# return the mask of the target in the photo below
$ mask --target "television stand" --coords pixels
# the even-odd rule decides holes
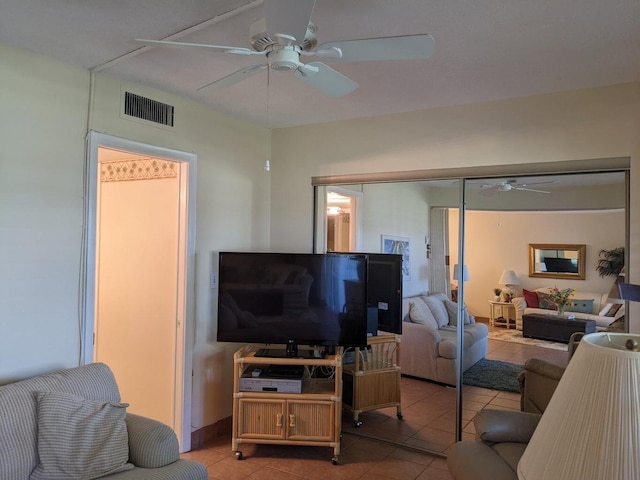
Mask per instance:
[[[279,350],[283,356],[256,356],[256,348],[250,345],[237,351],[234,356],[234,376],[232,434],[232,449],[239,461],[244,457],[239,446],[244,443],[272,444],[333,447],[332,463],[337,465],[340,446],[342,412],[341,405],[342,377],[342,348],[337,348],[336,355],[328,355],[324,358],[315,357],[314,352],[304,358],[288,358],[284,349]],[[267,391],[240,391],[240,380],[248,365],[254,366],[266,371],[270,366],[278,369],[291,370],[309,367],[310,371],[332,368],[335,374],[330,378],[304,375],[301,380],[301,393],[291,393]]]

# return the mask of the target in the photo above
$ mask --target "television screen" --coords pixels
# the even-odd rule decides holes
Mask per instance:
[[[547,272],[566,273],[578,273],[577,259],[561,258],[545,257],[544,261]]]
[[[402,255],[396,254],[367,254],[368,262],[367,298],[369,322],[368,334],[376,335],[376,330],[398,334],[402,334]],[[377,326],[375,326],[377,318]]]
[[[219,258],[219,288],[217,340],[223,342],[232,342],[288,345],[293,344],[323,346],[366,346],[367,330],[366,304],[367,286],[367,256],[362,254],[314,254],[221,252]]]

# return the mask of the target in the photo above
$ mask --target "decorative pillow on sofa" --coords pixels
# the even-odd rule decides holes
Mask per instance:
[[[427,296],[421,297],[426,304],[429,308],[435,319],[439,328],[445,326],[449,324],[449,317],[445,306],[444,301],[447,297],[443,294],[434,294]]]
[[[538,308],[552,310],[557,310],[557,306],[551,299],[551,295],[547,293],[537,292],[538,302]]]
[[[435,329],[438,329],[438,324],[436,320],[428,307],[422,300],[418,299],[411,302],[409,308],[409,316],[412,322],[426,325],[430,326]]]
[[[618,310],[624,305],[617,303],[615,305],[614,303],[606,314],[607,317],[615,317]]]
[[[593,310],[594,299],[571,299],[572,304],[566,306],[564,311],[592,314]]]
[[[449,325],[453,326],[457,326],[457,316],[458,304],[447,298],[444,302],[449,318]],[[463,312],[463,324],[467,325],[472,323],[470,315],[465,305]]]
[[[91,480],[110,474],[134,468],[128,461],[128,436],[125,419],[127,404],[94,401],[70,394],[58,392],[36,392],[37,398],[38,455],[39,463],[30,476],[30,480]]]
[[[528,291],[530,290],[523,289],[523,296],[526,302],[527,306],[527,307],[534,308],[539,308],[539,306],[538,293],[534,291]]]

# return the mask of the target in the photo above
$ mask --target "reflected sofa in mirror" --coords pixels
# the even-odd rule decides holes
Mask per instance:
[[[561,279],[574,279],[585,280],[585,272],[586,245],[582,244],[529,244],[529,277],[535,277]]]

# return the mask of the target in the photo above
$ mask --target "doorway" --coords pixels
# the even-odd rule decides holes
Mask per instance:
[[[190,451],[192,342],[186,342],[194,328],[192,267],[194,230],[190,221],[194,212],[195,156],[93,133],[89,137],[88,199],[86,253],[87,262],[83,358],[85,363],[100,362],[108,364],[116,376],[123,402],[129,403],[128,411],[155,419],[172,427],[178,436],[181,451]]]
[[[361,218],[360,212],[362,193],[343,188],[333,187],[327,189],[326,198],[326,232],[325,247],[324,251],[329,252],[356,252],[361,250],[359,219]]]

